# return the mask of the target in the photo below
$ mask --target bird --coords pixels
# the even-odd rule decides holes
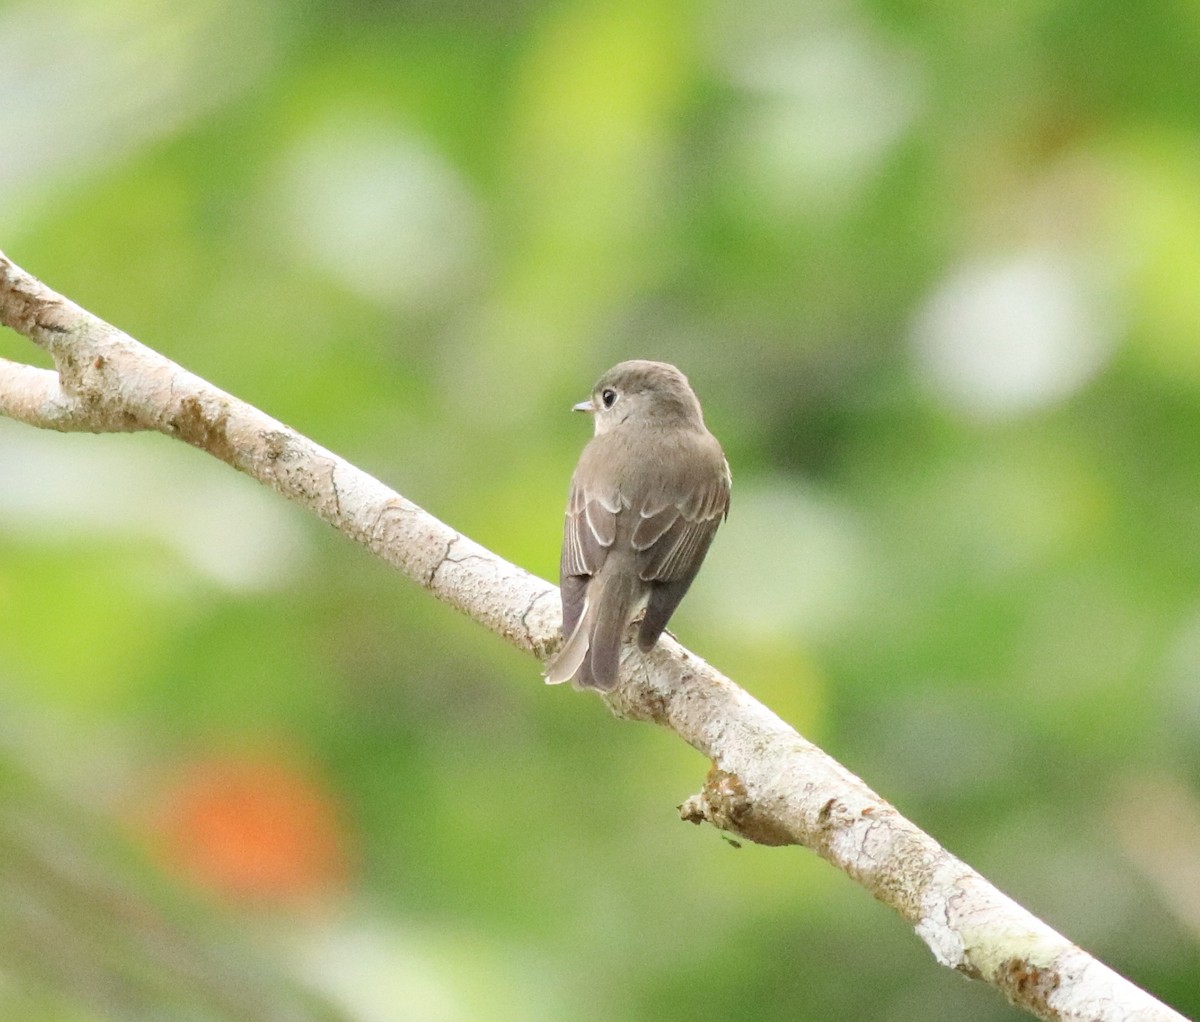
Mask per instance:
[[[566,510],[560,568],[563,645],[544,671],[546,683],[556,684],[574,679],[575,687],[610,691],[617,683],[625,631],[638,614],[645,611],[637,630],[637,648],[649,653],[695,578],[719,526],[728,514],[732,479],[724,451],[704,423],[701,406],[685,375],[671,364],[643,359],[620,362],[601,376],[588,399],[573,408],[593,415],[594,435],[584,447],[572,477]]]

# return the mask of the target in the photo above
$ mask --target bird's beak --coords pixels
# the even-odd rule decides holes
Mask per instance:
[[[572,408],[573,411],[591,413],[595,411],[594,403],[590,398],[589,400],[575,404]]]

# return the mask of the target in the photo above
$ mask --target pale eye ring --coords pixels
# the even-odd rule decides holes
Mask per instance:
[[[601,393],[601,399],[602,403],[605,408],[611,408],[617,399],[617,392],[611,388],[605,388]]]

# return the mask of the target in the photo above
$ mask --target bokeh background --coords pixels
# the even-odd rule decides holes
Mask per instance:
[[[679,635],[1034,912],[1188,1015],[1200,1005],[1200,5],[1170,2],[826,0],[448,0],[441,2],[33,0],[0,4],[0,249],[51,285],[174,359],[336,450],[501,555],[553,580],[567,480],[588,425],[567,411],[608,365],[627,356],[674,360],[690,375],[734,468],[733,512],[674,627]],[[698,787],[708,764],[666,732],[614,721],[595,698],[541,685],[537,667],[297,509],[198,452],[156,436],[58,436],[0,420],[0,1013],[8,1020],[177,1019],[1020,1019],[998,994],[940,968],[900,920],[807,851],[740,848],[677,821],[674,806]],[[0,356],[47,365],[29,343],[5,331]]]

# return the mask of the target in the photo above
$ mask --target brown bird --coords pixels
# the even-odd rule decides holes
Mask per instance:
[[[594,415],[595,434],[581,453],[570,487],[560,568],[564,645],[545,670],[546,682],[556,684],[574,678],[577,686],[611,690],[617,682],[623,636],[630,622],[644,609],[636,640],[643,653],[652,648],[696,576],[720,523],[728,512],[732,477],[720,444],[704,425],[701,407],[685,376],[671,364],[641,360],[622,362],[600,377],[589,400],[573,407]]]

